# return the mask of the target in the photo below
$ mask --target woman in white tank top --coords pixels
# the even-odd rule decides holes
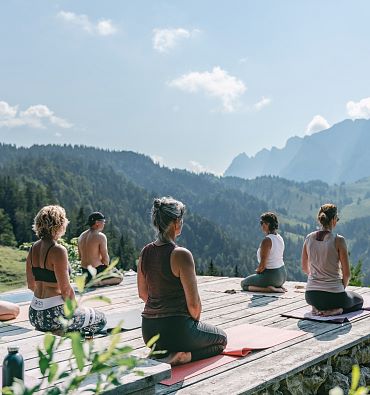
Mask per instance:
[[[261,229],[266,236],[262,241],[257,251],[258,266],[256,270],[256,274],[250,275],[241,282],[241,286],[243,290],[255,292],[279,292],[281,293],[286,291],[283,285],[286,280],[287,275],[283,259],[284,247],[285,247],[283,238],[277,233],[278,225],[278,220],[276,215],[270,211],[261,215],[260,220]]]

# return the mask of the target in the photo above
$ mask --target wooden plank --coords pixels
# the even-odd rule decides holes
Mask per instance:
[[[205,383],[199,382],[185,388],[177,391],[180,394],[191,394],[198,393],[207,394],[216,393],[215,390],[223,392],[227,389],[227,393],[251,394],[270,385],[320,362],[332,356],[345,349],[350,348],[361,342],[369,339],[370,335],[368,331],[370,320],[362,320],[361,330],[364,335],[356,335],[348,331],[347,325],[342,326],[331,331],[333,336],[328,340],[327,334],[320,335],[307,340],[303,342],[296,343],[289,347],[289,352],[283,349],[277,351],[243,365],[231,368],[215,376],[210,380]],[[316,350],[315,354],[311,350]],[[284,363],[280,363],[283,359]]]
[[[298,293],[294,299],[284,299],[257,295],[252,298],[242,293],[228,294],[219,291],[240,284],[241,279],[227,278],[201,277],[198,282],[203,306],[202,320],[226,328],[244,323],[256,323],[260,325],[303,330],[306,334],[295,340],[282,344],[271,349],[255,352],[244,359],[236,361],[185,381],[181,384],[168,387],[157,385],[155,390],[159,393],[169,393],[178,391],[184,393],[208,393],[202,391],[208,387],[213,388],[214,393],[218,393],[218,386],[210,383],[222,383],[229,393],[230,383],[229,377],[239,377],[239,386],[237,392],[241,393],[252,390],[244,387],[244,382],[261,386],[259,375],[254,372],[251,367],[267,364],[274,366],[279,366],[279,362],[294,353],[301,349],[301,357],[296,362],[298,370],[300,363],[304,363],[305,359],[312,351],[312,342],[327,343],[332,344],[332,352],[346,348],[362,339],[364,328],[370,326],[370,319],[355,321],[341,327],[336,324],[318,323],[281,317],[281,313],[306,305],[303,293]],[[0,327],[0,335],[5,343],[0,344],[0,352],[5,350],[7,342],[16,342],[20,344],[27,371],[35,375],[38,370],[37,356],[35,351],[37,344],[42,344],[43,338],[43,333],[34,331],[28,321],[28,305],[21,306],[24,315],[20,319]],[[137,295],[136,286],[136,278],[132,278],[115,287],[100,288],[88,293],[88,296],[103,295],[112,299],[112,304],[108,306],[97,306],[99,310],[109,311],[118,314],[129,306],[134,307],[144,306]],[[121,344],[129,345],[133,347],[135,353],[142,355],[147,352],[141,336],[141,329],[122,333]],[[70,344],[66,343],[55,355],[56,360],[62,364],[67,363],[70,353]],[[110,341],[108,337],[94,339],[96,346],[104,349]],[[359,293],[370,293],[370,288],[353,286],[353,290]],[[280,379],[276,372],[271,371],[271,381]],[[329,351],[320,348],[323,358]],[[34,336],[31,344],[30,336]]]

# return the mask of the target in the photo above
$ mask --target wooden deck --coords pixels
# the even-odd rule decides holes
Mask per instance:
[[[266,350],[253,352],[247,356],[212,370],[171,386],[156,384],[155,394],[177,393],[182,394],[251,394],[317,363],[370,338],[370,316],[360,318],[349,323],[341,324],[307,321],[282,317],[282,313],[305,306],[303,290],[294,287],[303,283],[288,283],[289,297],[255,296],[240,291],[240,278],[198,277],[198,281],[203,307],[202,320],[226,328],[245,323],[289,329],[302,330],[305,334],[295,339]],[[43,333],[33,330],[27,318],[29,302],[21,302],[21,315],[12,322],[4,323],[0,328],[1,343],[0,347],[1,355],[5,356],[7,344],[18,344],[25,361],[26,372],[35,377],[41,377],[38,367],[36,348],[42,341]],[[144,306],[137,296],[136,285],[136,276],[124,278],[123,283],[119,286],[98,289],[88,294],[103,294],[111,298],[112,305],[97,306],[98,309],[114,311],[118,312],[129,308]],[[141,338],[141,328],[122,332],[122,343],[131,346],[138,355],[145,355],[145,346]],[[168,365],[164,364],[148,366],[148,372],[156,372],[164,378],[168,372]],[[62,350],[55,356],[58,362],[64,363],[69,354],[68,350]],[[109,339],[105,337],[93,339],[96,346],[104,348]],[[361,294],[370,293],[370,288],[349,287]],[[235,289],[237,293],[227,293],[223,291]],[[130,376],[129,381],[134,379]]]

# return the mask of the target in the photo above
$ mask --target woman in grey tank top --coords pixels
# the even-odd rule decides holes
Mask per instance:
[[[305,296],[308,304],[312,306],[312,312],[316,315],[328,316],[351,312],[361,309],[363,304],[363,298],[354,292],[344,290],[349,285],[350,275],[350,267],[346,243],[344,237],[333,233],[333,231],[339,220],[337,213],[337,207],[333,204],[325,204],[320,207],[317,218],[321,226],[321,230],[310,233],[306,238],[302,252],[302,269],[308,276]]]

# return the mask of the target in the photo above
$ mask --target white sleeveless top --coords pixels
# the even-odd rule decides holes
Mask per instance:
[[[272,244],[271,248],[266,264],[266,269],[274,269],[279,268],[284,265],[283,256],[285,246],[283,238],[278,234],[269,234],[265,236],[271,240]],[[259,264],[261,260],[260,253],[260,248],[258,248],[257,253],[257,258]]]

